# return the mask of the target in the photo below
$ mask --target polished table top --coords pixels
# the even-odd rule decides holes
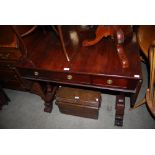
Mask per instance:
[[[29,52],[29,59],[31,59],[35,67],[42,70],[56,71],[60,71],[60,72],[64,71],[64,68],[69,68],[69,72],[81,73],[86,74],[96,74],[113,75],[126,77],[131,78],[135,78],[135,75],[139,75],[141,78],[141,67],[136,45],[130,43],[125,46],[126,53],[129,60],[129,68],[125,69],[122,68],[120,61],[118,57],[116,49],[112,39],[108,38],[103,39],[97,44],[93,46],[89,47],[82,47],[82,41],[86,38],[90,38],[93,36],[93,32],[89,34],[84,32],[79,32],[71,30],[65,30],[64,34],[66,48],[69,55],[72,58],[70,62],[67,61],[64,55],[59,39],[56,34],[52,32],[48,32],[47,34],[41,36],[35,40],[33,47]],[[21,63],[20,66],[24,67],[29,68],[29,63]],[[72,40],[70,35],[77,35],[78,39]]]
[[[72,73],[84,75],[89,75],[105,77],[107,76],[110,77],[140,80],[141,78],[142,80],[141,66],[138,53],[138,49],[135,43],[126,43],[124,47],[129,61],[129,68],[123,69],[119,58],[117,52],[114,42],[111,38],[104,38],[97,44],[93,46],[87,47],[82,47],[82,41],[85,39],[93,38],[94,36],[93,30],[90,32],[81,31],[70,28],[70,30],[68,26],[64,26],[63,31],[66,49],[71,59],[70,63],[66,59],[61,46],[59,38],[56,33],[51,31],[44,34],[40,35],[40,37],[36,37],[32,47],[32,44],[29,50],[29,58],[32,63],[28,63],[27,61],[21,61],[18,66],[23,69],[26,68],[35,71],[44,71],[54,73],[65,73],[70,74]],[[63,74],[59,75],[63,77]]]

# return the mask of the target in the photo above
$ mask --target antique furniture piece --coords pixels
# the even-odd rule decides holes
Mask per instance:
[[[31,63],[27,58],[27,53],[36,42],[35,43],[37,36],[38,38],[38,28],[35,27],[37,26],[12,26],[6,25],[8,26],[2,25],[0,27],[0,81],[1,85],[5,88],[16,89],[16,90],[29,91],[36,94],[40,95],[44,100],[45,96],[45,95],[42,89],[44,88],[44,84],[40,83],[39,84],[28,80],[22,79],[18,72],[16,67],[17,61],[22,59]],[[42,29],[40,33],[43,33]]]
[[[59,26],[51,26],[56,33],[60,39],[60,40],[62,47],[63,51],[67,61],[70,61],[70,59],[65,46],[64,41],[63,35],[61,27],[61,25],[57,25]],[[24,32],[22,32],[21,33],[21,28],[17,28],[20,29],[20,31],[19,32],[21,37],[24,37],[28,35],[34,31],[38,26],[37,25],[33,25],[35,26],[31,26],[26,32],[25,30],[25,26],[24,28]],[[23,31],[23,28],[22,29]]]
[[[10,100],[0,85],[0,110],[1,110],[3,105],[7,105]]]
[[[19,40],[16,34],[11,26],[2,26],[1,24],[0,29],[0,78],[1,84],[5,87],[13,89],[17,89],[24,90],[25,88],[24,83],[20,77],[16,69],[16,63],[21,56],[23,51],[24,46],[23,45],[21,40]]]
[[[27,58],[21,58],[17,65],[19,73],[23,79],[34,81],[40,90],[42,89],[43,94],[46,94],[42,97],[45,101],[45,111],[51,112],[53,104],[53,100],[57,89],[59,85],[77,86],[81,87],[97,89],[106,91],[108,93],[114,93],[116,96],[116,108],[115,125],[123,126],[123,119],[125,104],[125,96],[129,95],[131,99],[131,106],[134,106],[139,90],[141,86],[142,80],[141,66],[138,53],[138,49],[135,43],[130,41],[124,44],[124,48],[128,61],[129,67],[125,68],[122,67],[122,64],[117,54],[117,49],[114,41],[110,38],[103,38],[102,42],[99,42],[93,46],[87,46],[89,47],[82,46],[82,42],[87,39],[91,39],[94,38],[95,30],[94,28],[81,31],[78,27],[74,26],[62,26],[62,30],[64,42],[66,48],[69,55],[72,59],[70,61],[66,61],[66,59],[63,54],[61,44],[55,32],[49,31],[43,34],[38,32],[38,36],[34,43],[28,51]],[[43,82],[44,87],[39,86]]]
[[[101,93],[97,91],[95,91],[84,89],[75,88],[65,87],[60,87],[57,92],[56,95],[56,104],[58,105],[59,109],[62,113],[73,115],[90,118],[97,119],[98,119],[98,115],[101,102]]]
[[[149,64],[150,68],[149,70],[150,74],[149,76],[150,78],[149,83],[149,87],[146,92],[146,97],[141,101],[134,106],[133,109],[138,107],[146,102],[152,114],[155,116],[155,26],[140,26],[137,33],[137,39],[140,47],[146,58],[149,59]]]
[[[112,37],[110,38],[114,39],[116,45],[117,51],[117,53],[122,64],[123,69],[124,68],[128,68],[129,66],[128,59],[124,50],[123,44],[124,44],[125,39],[132,35],[132,30],[131,26],[126,26],[110,25],[100,25],[99,27],[98,25],[95,33],[95,39],[91,40],[84,40],[82,44],[84,46],[91,46],[96,44],[100,41],[105,37]]]

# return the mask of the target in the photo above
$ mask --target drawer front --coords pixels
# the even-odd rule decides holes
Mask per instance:
[[[109,87],[114,88],[123,89],[127,89],[128,87],[128,80],[126,79],[121,78],[109,77],[103,77],[95,76],[94,78],[93,76],[92,83],[94,85],[103,87],[107,87],[111,88]]]
[[[90,84],[90,77],[86,75],[82,75],[70,73],[53,73],[52,75],[51,73],[51,78],[55,81],[60,81],[70,83],[75,83],[86,84]]]
[[[84,75],[69,73],[55,72],[39,71],[37,70],[33,71],[35,70],[23,69],[19,69],[19,74],[20,72],[21,76],[25,78],[29,78],[41,80],[47,80],[55,82],[73,83],[84,84],[91,84],[89,75]]]
[[[128,90],[135,90],[138,80],[132,79],[132,80],[130,79],[115,77],[101,76],[97,76],[80,74],[69,73],[65,72],[66,73],[60,72],[53,72],[36,70],[26,69],[18,69],[22,77],[27,79],[42,80],[46,80],[50,82],[59,82],[71,84],[79,84],[90,85],[94,87],[103,87],[115,90],[121,89]]]

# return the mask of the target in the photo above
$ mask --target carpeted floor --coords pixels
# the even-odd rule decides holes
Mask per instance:
[[[29,129],[27,128],[34,129],[45,129],[51,128],[64,129],[72,129],[76,128],[81,129],[85,128],[94,129],[117,129],[126,128],[130,129],[131,128],[135,129],[155,128],[155,120],[150,114],[145,104],[133,111],[129,111],[129,99],[130,98],[126,97],[126,105],[124,119],[124,123],[123,127],[114,126],[115,108],[115,96],[112,95],[102,94],[102,102],[101,107],[99,113],[99,119],[97,120],[83,118],[75,116],[67,115],[60,113],[58,107],[54,104],[52,113],[46,113],[42,111],[44,107],[43,102],[39,96],[26,92],[15,91],[13,90],[5,89],[6,92],[11,100],[8,106],[4,106],[2,111],[0,111],[0,128],[6,129],[7,128],[11,128],[11,129],[15,128],[24,129],[22,128]],[[147,86],[148,81],[147,80],[147,72],[145,64],[142,64],[144,79],[143,84],[138,97],[138,100],[144,97]]]

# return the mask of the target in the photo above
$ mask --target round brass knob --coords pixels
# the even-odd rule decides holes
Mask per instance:
[[[107,82],[107,84],[111,85],[113,82],[111,79],[108,79]]]
[[[73,78],[72,75],[67,75],[67,79],[70,80]]]
[[[38,76],[39,74],[36,70],[34,73],[35,76]]]

